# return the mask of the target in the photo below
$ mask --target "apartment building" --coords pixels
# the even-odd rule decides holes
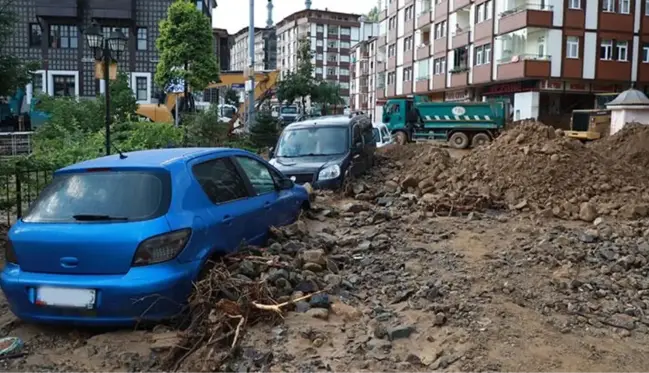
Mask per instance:
[[[360,15],[335,12],[324,10],[310,9],[310,2],[306,0],[305,4],[307,9],[294,13],[280,21],[277,25],[277,67],[284,74],[295,69],[297,64],[298,42],[303,39],[309,40],[314,57],[314,76],[340,85],[342,97],[346,105],[349,105],[350,86],[351,48],[360,41],[376,35],[379,28],[372,24],[362,24]]]
[[[378,37],[375,36],[360,42],[353,46],[351,50],[352,56],[350,98],[350,105],[352,110],[366,112],[372,119],[380,117],[380,109],[377,113],[377,99],[376,94],[377,90],[384,88],[384,73],[377,73],[377,66],[385,62],[379,58],[377,53]]]
[[[381,35],[378,40],[378,54],[387,56],[385,90],[377,89],[377,96],[393,97],[414,94],[427,94],[434,100],[463,101],[503,98],[511,103],[513,120],[558,115],[579,108],[593,108],[593,94],[600,92],[620,92],[632,84],[645,91],[649,82],[649,5],[644,1],[618,0],[545,0],[538,3],[515,0],[390,0],[381,14]]]
[[[233,43],[233,37],[229,34],[227,30],[218,28],[213,28],[213,39],[214,43],[213,45],[215,54],[219,61],[219,66],[221,71],[225,71],[230,70],[230,50]]]
[[[255,71],[268,70],[276,70],[276,46],[277,44],[275,32],[275,27],[259,28],[255,27],[255,43],[254,47],[255,59]],[[231,70],[242,70],[246,69],[249,63],[249,27],[246,26],[233,35],[233,44],[230,50],[230,65]]]
[[[117,27],[128,37],[128,48],[118,59],[118,69],[129,73],[131,86],[139,103],[148,103],[154,95],[153,77],[158,59],[155,41],[158,35],[158,20],[165,18],[172,0],[150,0],[146,1],[126,0],[117,1],[103,0],[17,0],[10,3],[9,7],[18,17],[18,22],[13,34],[4,47],[11,53],[28,61],[37,61],[41,67],[35,72],[33,82],[26,87],[28,101],[35,94],[43,92],[52,95],[94,97],[105,90],[105,82],[95,79],[94,57],[87,45],[83,32],[96,20],[102,27],[105,35]]]

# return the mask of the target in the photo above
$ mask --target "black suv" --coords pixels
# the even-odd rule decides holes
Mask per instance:
[[[358,176],[373,165],[376,145],[373,139],[372,123],[368,117],[363,115],[354,116],[324,116],[290,124],[283,130],[276,147],[271,150],[270,163],[298,184],[311,183],[314,188],[327,189],[336,189],[342,186],[344,178],[350,175]]]

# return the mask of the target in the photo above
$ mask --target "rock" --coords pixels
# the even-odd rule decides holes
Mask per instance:
[[[383,339],[378,339],[374,338],[367,342],[367,346],[369,350],[379,350],[379,351],[383,350],[387,350],[391,349],[392,345],[391,342]]]
[[[305,314],[311,317],[320,319],[324,320],[328,320],[329,314],[329,310],[324,308],[310,308]]]
[[[306,312],[311,308],[308,302],[302,301],[300,301],[295,303],[295,311],[299,313],[304,313]]]
[[[391,180],[388,180],[384,185],[387,191],[391,192],[395,192],[399,189],[399,185],[395,182]]]
[[[370,209],[368,205],[362,203],[354,202],[349,202],[342,206],[341,208],[343,212],[354,213],[359,213],[364,211],[368,211]]]
[[[342,278],[340,275],[332,274],[328,274],[324,277],[324,281],[329,285],[336,287],[341,285],[342,283]]]
[[[328,295],[323,293],[319,293],[321,294],[316,294],[311,297],[309,302],[311,307],[318,308],[324,308],[328,309],[330,306],[330,300]]]
[[[362,317],[363,313],[359,310],[351,306],[341,302],[335,302],[331,304],[331,312],[335,315],[339,316],[345,321],[357,321]]]
[[[250,278],[256,278],[259,274],[259,272],[256,265],[251,261],[245,260],[240,263],[239,264],[238,268],[238,272]]]
[[[308,262],[304,264],[303,269],[316,273],[318,273],[323,271],[323,267],[320,265],[312,262]]]
[[[433,323],[434,326],[441,326],[445,324],[446,322],[446,316],[443,312],[439,312],[437,313],[436,314]]]
[[[423,271],[423,267],[419,262],[411,261],[407,261],[404,266],[404,270],[409,273],[417,275],[421,274]]]
[[[417,187],[419,183],[419,179],[414,175],[407,175],[405,179],[401,181],[401,186],[406,189],[409,188],[415,188]]]
[[[153,334],[152,341],[150,347],[151,351],[158,352],[167,351],[181,344],[181,339],[177,332],[173,331]]]
[[[579,212],[579,219],[588,222],[593,222],[597,217],[597,211],[594,205],[588,202],[584,202],[580,205]]]
[[[388,338],[392,341],[398,339],[409,338],[411,334],[416,330],[413,326],[398,326],[400,327],[393,328],[388,330]]]
[[[311,250],[307,250],[303,252],[301,256],[303,261],[306,263],[314,263],[322,266],[326,266],[327,262],[326,263],[326,258],[324,250],[318,249]]]

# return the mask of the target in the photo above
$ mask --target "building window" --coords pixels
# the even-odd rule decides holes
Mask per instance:
[[[343,76],[349,76],[349,71],[350,70],[341,68],[340,71],[340,75]]]
[[[643,63],[649,63],[649,44],[644,44],[643,47]]]
[[[445,74],[446,66],[446,59],[444,58],[439,58],[434,60],[433,65],[433,74],[436,75],[441,75]]]
[[[435,38],[436,40],[442,38],[446,36],[446,21],[443,21],[438,23],[434,25]]]
[[[492,18],[493,10],[493,4],[492,0],[488,0],[485,4],[485,20],[488,20]]]
[[[316,46],[318,47],[322,47],[323,45],[323,41],[322,39],[318,39],[317,41],[316,39]]]
[[[476,19],[476,23],[479,23],[484,21],[485,19],[485,4],[481,4],[477,6]]]
[[[475,65],[478,66],[484,64],[484,51],[483,46],[479,46],[475,48]]]
[[[491,44],[487,44],[483,46],[484,54],[484,64],[488,64],[491,63]]]
[[[394,85],[396,82],[396,73],[394,72],[389,72],[387,76],[387,85]]]
[[[397,56],[396,55],[396,44],[393,44],[388,47],[388,56],[389,58]]]
[[[330,49],[337,49],[338,47],[338,42],[335,40],[329,40],[327,43],[327,48]]]
[[[412,81],[413,71],[411,67],[407,68],[404,68],[403,71],[403,81]]]
[[[568,5],[569,9],[581,9],[581,0],[569,0],[569,4]]]
[[[322,53],[318,53],[317,55],[316,53],[316,60],[323,60],[323,55]]]
[[[404,12],[404,20],[407,21],[412,20],[414,17],[414,5],[410,5],[412,6],[407,7]]]
[[[345,55],[341,55],[340,58],[340,62],[350,62],[350,57]]]
[[[71,97],[75,96],[75,88],[76,80],[75,76],[67,75],[52,75],[53,85],[53,96],[62,96]]]
[[[567,38],[566,53],[566,57],[570,59],[578,59],[579,57],[579,38],[574,36],[568,36]]]
[[[116,31],[118,30],[122,32],[124,36],[128,39],[129,37],[129,28],[125,27],[117,27],[106,26],[102,27],[102,32],[105,37],[107,37],[112,33],[110,32]]]
[[[340,30],[341,35],[351,35],[351,28],[347,27],[342,27]]]
[[[30,29],[29,40],[29,46],[32,47],[40,47],[42,44],[42,29],[40,25],[41,24],[33,23],[29,25]]]
[[[619,0],[619,13],[624,14],[630,14],[630,0]]]
[[[649,16],[649,0],[645,0],[645,15]]]
[[[137,28],[137,50],[147,50],[147,36],[148,38],[147,32],[147,28],[139,27],[141,28]]]
[[[626,41],[620,41],[616,43],[617,53],[617,60],[620,61],[628,61],[628,42]]]
[[[139,101],[146,101],[149,99],[148,96],[148,79],[145,77],[136,77],[136,100]]]
[[[340,88],[343,89],[349,89],[349,83],[347,82],[340,82],[339,85]]]
[[[411,36],[404,38],[404,51],[408,51],[412,50],[413,46],[413,37]]]
[[[615,0],[602,0],[602,11],[605,12],[615,12]]]
[[[396,21],[396,17],[391,17],[388,22],[388,26],[389,30],[395,29],[396,27],[397,22]]]
[[[78,46],[78,27],[73,25],[49,25],[49,44],[51,48],[62,49],[76,49]]]
[[[324,26],[320,24],[317,24],[316,27],[316,32],[319,33],[323,33],[324,31]]]
[[[322,67],[316,67],[315,69],[315,73],[321,75],[322,75],[323,71]]]
[[[601,42],[600,51],[600,59],[603,60],[612,60],[613,48],[613,44],[611,40],[605,40]]]
[[[459,48],[454,50],[454,69],[464,69],[468,67],[468,48],[466,47],[462,47],[464,48]]]
[[[418,68],[417,80],[425,80],[429,78],[429,67],[430,61],[431,60],[427,59],[426,60],[422,60],[417,62]]]
[[[340,44],[340,48],[342,48],[349,49],[350,47],[350,42],[345,41],[341,41]]]
[[[44,89],[43,78],[43,74],[41,73],[34,73],[32,76],[32,85],[33,95],[37,95],[42,93],[44,92],[43,87]]]

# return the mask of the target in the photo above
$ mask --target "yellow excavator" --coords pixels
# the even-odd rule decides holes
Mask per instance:
[[[174,111],[177,100],[183,96],[183,93],[169,93],[163,96],[158,104],[140,104],[136,113],[144,119],[154,122],[174,122]],[[255,91],[254,89],[255,105],[259,107],[273,96],[278,77],[278,71],[262,71],[255,74]],[[205,90],[216,89],[227,86],[246,84],[248,78],[243,71],[224,71],[220,73],[219,82],[210,83]],[[233,119],[232,126],[238,118],[238,113],[242,111],[244,104],[242,103],[239,108]]]
[[[595,101],[595,109],[587,109],[573,110],[571,119],[570,130],[564,132],[567,137],[578,139],[582,141],[591,141],[599,139],[606,136],[610,132],[611,116],[611,111],[607,109],[606,104],[616,98],[619,93],[604,93],[600,94],[596,94]]]

